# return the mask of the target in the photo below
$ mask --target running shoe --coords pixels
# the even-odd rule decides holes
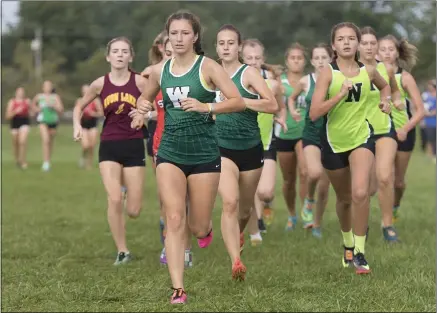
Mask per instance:
[[[382,230],[384,238],[387,242],[391,243],[395,243],[400,242],[398,238],[397,232],[393,226],[389,226],[387,227],[383,227]]]
[[[313,199],[312,201],[307,199],[305,199],[303,209],[302,207],[301,213],[301,217],[304,225],[303,226],[304,229],[311,228],[313,225],[313,215],[312,208],[314,203]]]
[[[348,248],[344,246],[344,254],[342,259],[342,263],[344,268],[351,267],[353,266],[354,256],[354,247],[350,248]]]
[[[294,229],[297,223],[297,217],[295,216],[289,216],[287,222],[285,229],[287,231],[295,230]]]
[[[312,235],[317,238],[322,238],[322,234],[321,229],[320,227],[313,227],[311,231],[312,231]]]
[[[266,225],[265,224],[263,218],[262,218],[258,220],[258,227],[261,233],[267,233]]]
[[[232,278],[235,280],[239,281],[243,281],[245,280],[246,268],[239,258],[237,258],[234,263],[232,267]]]
[[[268,226],[272,224],[274,215],[274,211],[273,210],[270,206],[265,206],[263,210],[263,220],[264,220],[266,225]]]
[[[251,245],[253,246],[257,246],[261,244],[262,244],[262,237],[260,232],[255,233],[257,234],[251,235],[250,236]]]
[[[199,247],[201,248],[205,248],[209,246],[211,243],[213,238],[213,234],[212,229],[205,238],[200,238],[197,239]]]
[[[356,274],[367,274],[371,272],[370,268],[365,258],[363,253],[357,253],[353,258],[353,265],[355,266],[355,270]]]
[[[43,162],[41,169],[41,170],[46,172],[50,170],[50,166],[51,167],[49,162]]]
[[[187,296],[185,291],[181,288],[171,288],[173,289],[173,293],[170,299],[170,303],[173,304],[185,304],[187,301]]]
[[[119,252],[114,263],[115,267],[116,266],[120,265],[125,264],[131,261],[132,257],[130,253],[131,252]]]

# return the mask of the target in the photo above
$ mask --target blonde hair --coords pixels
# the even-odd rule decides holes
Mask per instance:
[[[246,46],[253,47],[260,46],[262,50],[264,55],[265,46],[257,39],[253,38],[249,38],[249,39],[244,40],[242,44],[242,49],[243,51]]]
[[[389,40],[393,42],[398,52],[399,56],[397,61],[399,66],[405,69],[410,71],[416,64],[418,60],[418,50],[415,46],[411,44],[404,38],[398,40],[395,36],[388,34],[380,40]]]
[[[275,79],[280,76],[283,72],[284,71],[284,67],[280,65],[276,65],[264,63],[261,65],[261,69],[271,72]],[[257,39],[253,38],[249,38],[251,39],[244,40],[242,44],[242,52],[246,46],[253,47],[259,46],[262,50],[264,56],[265,46]]]
[[[159,46],[165,44],[165,40],[168,38],[167,34],[168,33],[164,30],[155,37],[157,38],[154,39],[152,47],[149,49],[148,54],[149,63],[150,65],[154,65],[162,61],[163,57],[163,56],[160,50],[159,51]]]

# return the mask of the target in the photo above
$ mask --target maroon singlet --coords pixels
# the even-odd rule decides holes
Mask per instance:
[[[130,127],[132,119],[128,115],[132,108],[136,108],[136,103],[141,93],[136,84],[135,79],[136,74],[131,71],[129,80],[124,86],[117,86],[111,83],[108,73],[104,77],[104,84],[100,94],[101,103],[103,104],[105,120],[101,134],[101,141],[114,140],[121,140],[139,138],[143,138],[143,133],[141,129],[137,130]]]

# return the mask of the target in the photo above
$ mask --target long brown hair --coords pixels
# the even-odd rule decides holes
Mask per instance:
[[[415,66],[418,60],[418,50],[415,46],[411,44],[404,38],[400,40],[390,34],[383,37],[380,41],[385,40],[389,40],[393,42],[398,52],[399,56],[397,62],[400,67],[405,69],[409,71]]]

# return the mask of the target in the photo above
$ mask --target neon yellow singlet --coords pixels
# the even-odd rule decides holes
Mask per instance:
[[[396,129],[403,127],[408,122],[409,118],[407,108],[408,110],[408,94],[404,89],[402,85],[402,70],[400,67],[398,71],[395,75],[396,81],[401,94],[401,98],[404,103],[406,104],[405,109],[401,110],[399,110],[394,107],[393,107],[391,115]]]
[[[371,90],[368,96],[367,111],[367,118],[369,122],[372,126],[375,135],[386,134],[390,132],[392,126],[392,122],[389,114],[384,113],[380,110],[379,106],[380,100],[380,93],[378,89],[371,83]],[[384,63],[378,62],[376,68],[377,70],[387,83],[389,84],[389,77]]]
[[[371,131],[370,126],[366,119],[367,110],[366,105],[371,86],[370,79],[365,66],[360,62],[360,71],[358,75],[349,79],[353,84],[352,90],[330,110],[326,116],[325,137],[330,147],[334,153],[338,153],[350,151],[367,142],[371,135]],[[329,65],[332,71],[332,80],[328,90],[328,99],[332,98],[340,92],[343,83],[346,78],[343,74],[339,69],[337,63],[334,62]]]
[[[272,140],[273,132],[274,114],[259,112],[258,113],[258,118],[257,116],[258,126],[260,130],[261,140],[265,151],[269,150]],[[265,80],[269,88],[272,89],[272,87],[269,82],[267,78]]]

